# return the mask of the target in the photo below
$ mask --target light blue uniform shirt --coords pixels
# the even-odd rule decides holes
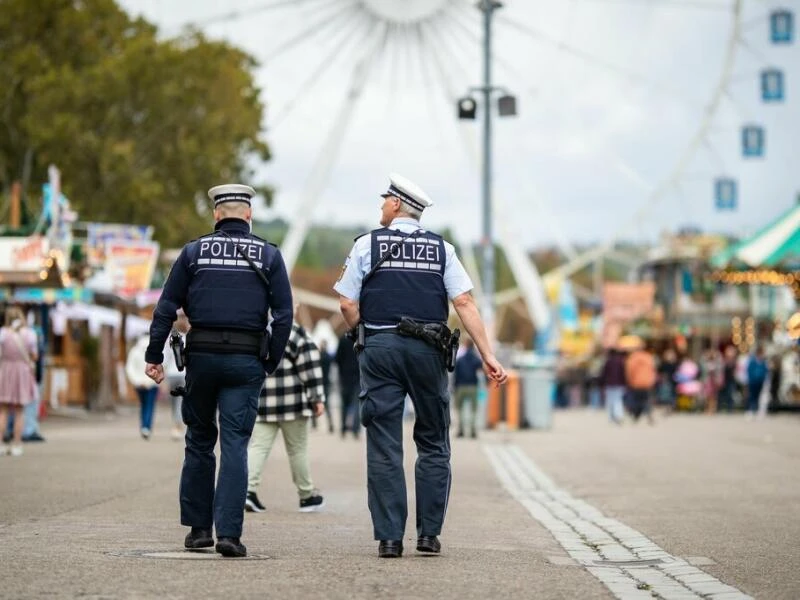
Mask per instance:
[[[367,234],[357,239],[346,261],[341,276],[334,286],[335,291],[351,300],[359,301],[363,279],[372,268],[371,245],[371,235]],[[444,283],[449,299],[452,300],[460,295],[473,289],[473,284],[456,254],[454,246],[445,240],[445,269],[443,275]],[[420,228],[419,222],[410,218],[395,218],[388,227],[401,232],[410,234]]]

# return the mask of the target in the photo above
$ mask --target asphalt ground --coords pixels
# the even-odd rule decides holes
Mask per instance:
[[[531,511],[505,489],[489,456],[492,448],[517,449],[564,492],[642,534],[672,556],[688,560],[719,581],[755,598],[797,600],[800,590],[800,416],[784,415],[748,422],[740,415],[675,415],[637,424],[610,425],[601,412],[573,410],[556,413],[552,431],[483,431],[478,440],[453,439],[453,488],[439,556],[427,557],[414,552],[413,449],[409,427],[406,431],[406,460],[410,510],[403,559],[379,559],[366,504],[365,441],[341,437],[322,428],[311,433],[310,452],[313,478],[327,501],[322,512],[300,513],[281,439],[268,460],[259,494],[267,509],[263,514],[246,514],[243,538],[251,558],[241,560],[186,553],[181,546],[187,529],[180,526],[177,492],[183,445],[170,439],[168,409],[160,405],[152,440],[139,438],[136,413],[127,408],[110,415],[89,414],[81,418],[49,417],[41,427],[48,442],[26,444],[24,457],[0,457],[0,598],[162,598],[514,598],[569,599],[659,596],[645,590],[628,596],[610,587],[577,561]]]

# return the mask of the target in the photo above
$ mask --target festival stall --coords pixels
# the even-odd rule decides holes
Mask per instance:
[[[717,253],[710,262],[712,268],[707,278],[719,288],[745,285],[749,287],[749,319],[746,329],[741,333],[741,319],[732,319],[734,342],[743,351],[748,351],[753,344],[772,334],[772,329],[776,326],[782,327],[800,299],[800,200],[795,205],[750,236]]]

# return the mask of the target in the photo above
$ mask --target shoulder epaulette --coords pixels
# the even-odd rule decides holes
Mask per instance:
[[[372,232],[365,232],[355,237],[353,240],[355,242],[366,235],[367,235]]]

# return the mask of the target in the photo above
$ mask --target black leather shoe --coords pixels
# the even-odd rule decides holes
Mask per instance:
[[[188,549],[197,549],[211,547],[214,545],[211,529],[205,529],[192,527],[190,533],[186,535],[184,546]]]
[[[419,536],[417,542],[417,551],[425,553],[440,553],[441,549],[441,544],[436,536]]]
[[[215,551],[225,557],[246,557],[246,547],[241,543],[239,538],[225,537],[220,537],[217,542]]]
[[[398,558],[402,556],[403,549],[402,540],[381,540],[379,544],[378,555],[382,558]]]

